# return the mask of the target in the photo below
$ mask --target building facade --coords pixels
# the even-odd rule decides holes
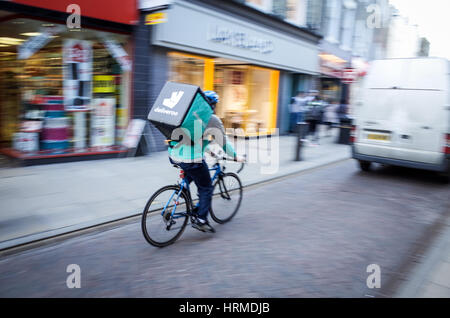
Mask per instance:
[[[111,6],[107,0],[95,1],[81,0],[74,6],[71,1],[13,0],[15,1],[0,1],[0,146],[2,153],[21,160],[27,164],[99,158],[115,156],[124,151],[121,144],[132,111],[133,87],[132,83],[133,25],[137,23],[137,8],[134,0],[121,1],[121,7]]]
[[[165,22],[148,26],[151,39],[151,52],[150,73],[152,92],[149,98],[150,105],[166,81],[173,81],[194,84],[205,90],[216,90],[220,96],[220,101],[216,108],[216,113],[222,120],[226,128],[242,128],[247,136],[274,133],[278,127],[282,133],[289,129],[289,102],[294,90],[294,85],[309,89],[318,73],[317,46],[320,36],[305,28],[306,19],[301,15],[303,11],[297,8],[287,12],[280,5],[277,9],[277,2],[237,1],[187,1],[177,0],[169,2],[166,9],[160,10],[165,16]],[[150,8],[141,7],[143,17],[151,15]],[[277,16],[268,13],[274,9],[279,11]]]

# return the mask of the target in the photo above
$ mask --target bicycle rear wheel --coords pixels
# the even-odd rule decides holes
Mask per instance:
[[[225,223],[231,220],[237,212],[241,204],[243,191],[241,182],[238,176],[234,173],[225,173],[220,177],[218,178],[214,185],[214,189],[210,213],[211,216],[214,221],[221,224]]]
[[[141,222],[142,231],[145,238],[150,244],[159,247],[163,247],[171,244],[177,240],[182,233],[188,221],[188,216],[190,212],[190,205],[185,193],[180,191],[180,187],[175,185],[170,185],[162,188],[155,192],[148,201],[144,209]]]

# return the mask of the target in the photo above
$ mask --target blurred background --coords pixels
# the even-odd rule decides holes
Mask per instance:
[[[2,153],[10,157],[23,159],[25,163],[72,158],[75,152],[79,158],[113,157],[126,150],[124,138],[131,119],[145,119],[148,111],[166,80],[195,84],[206,90],[215,89],[221,97],[217,112],[227,128],[244,128],[247,135],[254,135],[264,128],[270,135],[277,127],[281,135],[295,131],[295,117],[292,113],[292,99],[299,92],[316,95],[329,104],[334,103],[349,105],[348,113],[352,111],[352,100],[368,70],[368,63],[375,59],[437,56],[448,57],[448,45],[445,40],[446,20],[439,18],[447,4],[444,0],[426,4],[419,1],[353,0],[169,1],[127,1],[123,2],[79,1],[78,7],[83,19],[76,19],[77,12],[64,1],[2,1],[0,38],[1,98],[0,145]],[[139,154],[164,149],[162,135],[152,128],[147,148],[138,149]],[[56,26],[67,25],[64,29],[56,30]]]
[[[248,165],[241,175],[245,187],[313,168],[329,167],[302,178],[284,181],[277,187],[262,187],[253,193],[242,209],[257,218],[264,212],[268,220],[255,229],[249,220],[237,214],[235,237],[230,226],[225,234],[238,247],[216,257],[234,255],[243,267],[229,269],[242,275],[225,283],[207,271],[212,286],[183,290],[198,295],[232,296],[233,287],[243,295],[294,296],[363,296],[371,291],[365,285],[366,265],[376,262],[391,275],[386,281],[394,282],[414,246],[427,243],[448,214],[449,186],[435,181],[433,172],[448,181],[450,168],[450,88],[449,0],[442,0],[133,0],[0,0],[0,250],[140,214],[149,196],[159,187],[177,180],[177,170],[169,165],[164,137],[146,118],[165,82],[172,81],[197,85],[203,90],[215,90],[221,98],[215,110],[226,128],[243,128],[244,135],[228,130],[235,143],[244,142],[244,151],[263,149],[277,166],[272,175],[261,174],[262,160]],[[31,290],[14,271],[16,259],[4,261],[0,274],[0,295],[58,295],[58,288]],[[107,240],[123,242],[131,237],[130,260],[149,251],[138,229],[128,227],[126,232]],[[169,282],[155,280],[157,288],[144,294],[145,286],[128,289],[129,295],[171,296]],[[328,264],[324,257],[342,249],[340,256],[331,256],[333,265],[342,264],[345,291],[334,277],[337,269],[313,264]],[[266,237],[280,221],[273,211],[287,211],[280,217],[293,226],[291,232],[278,231],[275,240]],[[262,277],[245,276],[262,259],[267,259],[267,272],[254,271]],[[46,259],[35,259],[36,263],[50,264],[52,257],[66,264],[63,250]],[[154,259],[145,258],[127,266],[132,273]],[[99,237],[95,248],[104,247],[114,255],[120,254]],[[103,266],[107,259],[92,263],[81,256],[70,261],[86,260],[86,266]],[[257,292],[256,282],[267,280],[267,294]],[[444,296],[450,297],[450,282],[438,284]],[[266,136],[277,142],[261,145],[258,138]],[[36,275],[37,286],[54,285]],[[101,284],[98,295],[110,295],[107,286]],[[301,251],[293,243],[307,240]],[[297,287],[310,279],[311,288]],[[447,259],[443,276],[449,278]],[[202,242],[191,235],[187,242]],[[228,264],[224,258],[217,266]],[[317,286],[317,277],[325,277]],[[398,171],[390,166],[404,166]],[[170,258],[169,249],[162,254]],[[375,175],[366,174],[372,168]]]

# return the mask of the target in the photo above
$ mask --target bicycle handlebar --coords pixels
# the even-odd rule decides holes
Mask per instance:
[[[224,157],[220,157],[211,151],[209,151],[212,157],[217,158],[219,160],[231,161],[238,162],[235,158],[231,159],[227,157],[223,156]],[[243,169],[246,162],[244,161],[245,162],[241,162],[241,166],[240,167],[237,171],[236,173],[240,173]],[[247,155],[243,155],[244,159],[246,156]]]

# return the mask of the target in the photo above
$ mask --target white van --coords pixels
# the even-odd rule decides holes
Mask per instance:
[[[355,118],[352,137],[353,141],[352,150],[353,158],[359,161],[362,170],[370,170],[371,162],[437,171],[450,177],[450,64],[448,60],[440,58],[406,58],[377,60],[371,63],[368,73],[363,81],[361,90],[352,106]]]

